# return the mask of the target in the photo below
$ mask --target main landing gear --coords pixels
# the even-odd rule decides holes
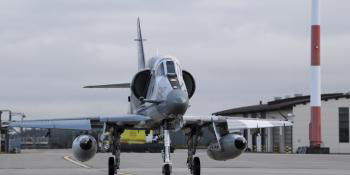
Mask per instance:
[[[110,129],[114,131],[110,132],[112,133],[111,139],[112,145],[112,155],[113,153],[114,157],[109,157],[108,162],[108,175],[112,175],[117,174],[117,170],[120,169],[120,137],[123,132],[123,130],[121,129],[112,128]]]
[[[188,152],[187,165],[192,175],[200,175],[201,173],[201,168],[200,161],[199,157],[194,157],[198,143],[200,139],[201,133],[201,128],[199,127],[192,127],[194,128],[190,128],[190,132],[186,134],[187,136],[187,146]]]
[[[188,128],[190,132],[186,133],[187,139],[187,146],[188,150],[187,165],[192,175],[201,175],[201,165],[199,157],[195,157],[196,150],[201,134],[201,127],[194,127],[192,128]],[[108,175],[112,175],[117,174],[117,170],[119,169],[120,161],[120,137],[123,132],[123,129],[110,128],[112,135],[110,138],[112,145],[112,152],[115,157],[109,157],[108,162]],[[162,152],[163,164],[162,171],[163,175],[171,175],[172,171],[172,168],[170,152],[170,136],[169,129],[170,129],[169,125],[166,121],[163,125],[162,130],[164,147]]]

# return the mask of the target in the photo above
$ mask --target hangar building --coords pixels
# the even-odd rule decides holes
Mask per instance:
[[[292,121],[294,125],[289,127],[258,129],[243,130],[242,132],[248,141],[248,148],[253,151],[260,152],[283,152],[295,153],[301,151],[305,146],[309,146],[310,99],[310,96],[296,95],[292,97],[279,98],[277,97],[272,101],[270,101],[265,104],[261,103],[257,105],[234,108],[214,113],[214,115],[218,115],[234,117],[269,119],[285,120],[287,119]],[[322,94],[322,110],[321,115],[322,119],[321,123],[322,129],[322,146],[330,148],[330,153],[350,153],[349,132],[349,119],[350,97],[350,93],[333,93],[331,94]]]

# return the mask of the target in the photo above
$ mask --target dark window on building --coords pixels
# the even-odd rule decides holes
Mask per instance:
[[[248,129],[244,129],[243,131],[243,135],[246,140],[248,141]]]
[[[347,107],[342,107],[340,108],[339,109],[339,142],[342,143],[349,143],[349,108]]]
[[[252,113],[251,119],[252,118],[257,118],[257,113]]]

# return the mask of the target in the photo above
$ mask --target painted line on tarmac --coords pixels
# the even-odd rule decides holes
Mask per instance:
[[[121,172],[117,174],[124,175],[133,175],[129,173],[125,173]]]
[[[70,162],[74,164],[87,169],[91,169],[92,167],[89,166],[73,159],[69,156],[64,156],[63,159],[65,159],[65,160]],[[117,174],[124,175],[133,175],[133,174],[126,172],[121,172]]]
[[[75,160],[74,160],[69,156],[65,156],[62,158],[72,163],[81,167],[89,169],[93,167],[91,167],[89,166]]]

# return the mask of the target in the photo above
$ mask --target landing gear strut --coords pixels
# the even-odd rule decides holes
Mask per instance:
[[[111,128],[112,132],[111,130],[112,136],[109,138],[111,138],[112,146],[112,155],[113,153],[114,157],[109,157],[108,162],[108,175],[112,175],[117,174],[117,170],[120,169],[120,137],[123,132],[123,129]]]
[[[200,175],[201,171],[201,168],[200,161],[199,157],[194,157],[198,143],[200,139],[201,133],[201,128],[197,127],[192,127],[194,128],[190,128],[190,132],[187,135],[187,144],[188,152],[187,165],[192,175]]]
[[[170,175],[172,171],[171,159],[170,154],[170,140],[169,127],[167,122],[164,122],[162,129],[163,131],[163,140],[164,146],[162,154],[163,160],[164,165],[163,163],[162,171],[163,175]]]

